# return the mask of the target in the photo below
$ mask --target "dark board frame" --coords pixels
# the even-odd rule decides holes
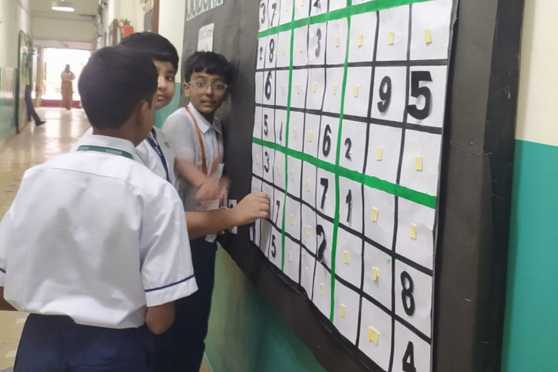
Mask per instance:
[[[520,38],[524,0],[461,0],[459,6],[450,69],[448,99],[441,178],[440,207],[434,315],[433,370],[439,372],[470,372],[499,371],[502,342],[503,317],[505,300],[505,277],[509,229],[514,136],[518,88]],[[237,198],[250,192],[251,141],[252,133],[258,9],[257,2],[250,0],[225,0],[223,5],[202,14],[185,23],[183,58],[196,50],[198,28],[214,22],[214,50],[225,55],[237,68],[232,95],[224,111],[227,173],[232,179],[231,198]],[[375,371],[369,359],[346,342],[305,296],[303,291],[282,274],[255,248],[250,246],[247,228],[241,228],[238,235],[229,235],[222,239],[223,245],[263,296],[313,352],[327,371]]]

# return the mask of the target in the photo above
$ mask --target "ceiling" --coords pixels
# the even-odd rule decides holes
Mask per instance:
[[[76,10],[72,13],[68,13],[51,10],[52,0],[30,0],[31,17],[44,17],[61,18],[72,19],[95,16],[97,14],[98,4],[98,0],[69,0]]]

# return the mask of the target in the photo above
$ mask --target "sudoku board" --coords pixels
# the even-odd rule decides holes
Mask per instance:
[[[257,222],[250,230],[250,239],[276,267],[306,291],[307,296],[344,336],[384,371],[430,371],[431,363],[433,290],[435,270],[435,249],[439,178],[454,0],[415,1],[411,0],[262,0],[259,4],[259,25],[255,82],[255,111],[252,152],[253,164],[252,191],[265,191],[272,200],[271,219]]]

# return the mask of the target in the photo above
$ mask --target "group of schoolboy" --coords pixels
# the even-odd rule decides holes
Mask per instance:
[[[210,52],[195,52],[184,64],[184,93],[190,102],[168,117],[162,130],[154,128],[154,111],[166,106],[174,97],[178,58],[177,51],[167,39],[155,33],[136,33],[123,40],[119,46],[102,48],[93,54],[81,74],[78,85],[83,107],[93,128],[78,141],[74,150],[27,170],[12,204],[0,223],[0,309],[17,309],[30,313],[24,327],[15,362],[14,372],[198,372],[203,356],[213,288],[216,249],[215,234],[231,227],[251,223],[257,218],[268,218],[269,198],[263,193],[249,194],[233,208],[219,208],[227,197],[228,180],[223,175],[223,129],[214,114],[229,95],[234,69],[223,56]]]

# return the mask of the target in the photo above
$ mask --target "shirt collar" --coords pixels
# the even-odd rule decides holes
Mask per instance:
[[[133,156],[134,160],[142,162],[132,142],[128,140],[120,138],[108,136],[91,134],[87,134],[81,137],[75,148],[78,149],[82,145],[98,146],[112,148],[124,151],[128,153]]]
[[[218,132],[220,135],[221,133],[221,129],[217,120],[216,121],[215,119],[213,123],[211,123],[195,108],[191,102],[187,105],[190,111],[194,116],[201,131],[204,134],[210,129],[212,128]]]

